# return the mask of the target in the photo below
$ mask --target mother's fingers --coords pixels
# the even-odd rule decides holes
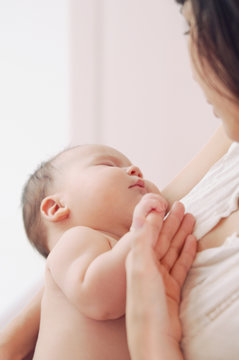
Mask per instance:
[[[185,210],[183,204],[179,202],[175,202],[172,208],[164,222],[163,226],[158,238],[158,241],[155,247],[156,254],[159,260],[165,255],[172,241],[180,226],[184,216],[184,212]]]
[[[196,239],[194,235],[188,235],[181,253],[178,259],[175,263],[171,271],[171,275],[175,280],[178,284],[181,289],[189,270],[191,267],[195,257],[197,249],[197,243]]]
[[[186,239],[188,235],[192,233],[195,223],[195,218],[190,214],[186,214],[183,219],[181,224],[180,224],[179,228],[174,237],[166,254],[160,261],[163,266],[169,271],[170,271],[173,266],[175,262],[178,258],[181,252]]]

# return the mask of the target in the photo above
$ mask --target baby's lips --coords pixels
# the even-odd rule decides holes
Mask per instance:
[[[138,187],[144,188],[145,186],[145,184],[143,180],[142,179],[138,179],[133,185],[129,186],[129,188],[135,187],[136,186],[140,186]]]

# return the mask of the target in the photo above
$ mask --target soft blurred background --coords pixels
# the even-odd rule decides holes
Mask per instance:
[[[0,147],[1,165],[0,188],[1,195],[0,218],[0,327],[5,324],[11,313],[25,304],[39,287],[44,274],[44,259],[28,244],[22,225],[20,202],[22,188],[28,176],[40,162],[71,144],[98,142],[108,144],[124,152],[132,161],[143,169],[144,175],[154,181],[161,189],[176,175],[207,141],[219,123],[214,117],[200,90],[192,79],[186,47],[185,26],[174,0],[164,1],[154,0],[0,0]]]

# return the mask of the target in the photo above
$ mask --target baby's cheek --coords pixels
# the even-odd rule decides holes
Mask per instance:
[[[147,180],[146,182],[146,186],[148,193],[151,193],[160,194],[160,192],[157,186],[151,182]]]

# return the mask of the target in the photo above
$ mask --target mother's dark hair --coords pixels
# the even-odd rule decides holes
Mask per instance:
[[[191,1],[192,9],[196,24],[196,35],[194,38],[198,52],[200,61],[203,66],[206,62],[213,70],[222,83],[230,92],[237,101],[239,101],[239,0],[176,0],[176,2],[183,5],[187,1]]]

